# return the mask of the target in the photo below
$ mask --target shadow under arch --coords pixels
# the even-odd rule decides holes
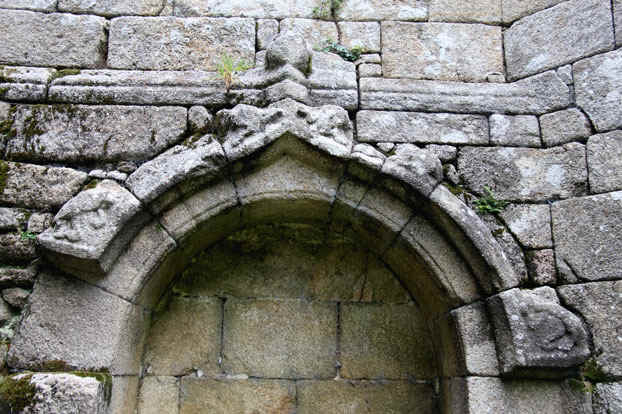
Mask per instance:
[[[54,286],[54,276],[44,276],[33,295],[45,296],[58,304],[69,303],[65,308],[57,309],[43,325],[36,315],[45,309],[34,307],[23,321],[9,356],[9,363],[13,368],[45,370],[50,361],[61,361],[71,368],[108,370],[115,378],[113,408],[131,405],[137,396],[132,384],[140,374],[140,364],[151,311],[173,280],[196,254],[239,229],[262,223],[307,223],[323,227],[328,232],[350,232],[389,266],[409,290],[431,322],[439,355],[437,363],[440,377],[445,378],[442,389],[449,389],[451,378],[471,374],[494,375],[497,367],[472,365],[469,353],[475,349],[458,336],[456,325],[465,322],[459,315],[464,310],[485,317],[483,307],[478,301],[499,291],[515,287],[519,282],[498,244],[473,212],[437,181],[426,195],[401,176],[398,161],[394,170],[382,168],[391,162],[390,156],[377,168],[352,156],[342,157],[331,154],[291,133],[284,133],[251,153],[234,160],[229,159],[221,169],[224,173],[207,175],[172,184],[150,202],[144,202],[145,210],[133,215],[141,218],[122,228],[109,243],[129,239],[104,276],[64,266],[63,257],[68,257],[67,251],[47,253],[51,263],[85,282],[81,299],[74,296],[82,293]],[[491,352],[489,360],[497,362],[491,329],[480,332],[485,349],[476,352]],[[457,396],[446,396],[443,403],[445,412],[451,412]]]

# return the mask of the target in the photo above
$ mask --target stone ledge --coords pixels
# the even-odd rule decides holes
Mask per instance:
[[[44,101],[46,97],[47,85],[52,78],[59,72],[56,69],[32,67],[8,66],[0,66],[0,99],[14,101],[37,102]]]

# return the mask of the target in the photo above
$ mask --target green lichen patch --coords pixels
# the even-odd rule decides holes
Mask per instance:
[[[80,74],[81,70],[79,69],[62,69],[57,71],[51,76],[50,81],[51,82],[57,79],[68,76],[72,76]]]
[[[31,382],[32,374],[28,374],[17,379],[10,377],[5,377],[0,384],[0,398],[11,408],[11,412],[20,412],[32,404],[36,391],[36,387]]]
[[[8,174],[10,169],[10,167],[8,163],[2,160],[0,160],[0,194],[3,194],[6,187],[7,182],[8,178]]]
[[[110,374],[105,372],[78,371],[71,371],[70,374],[80,377],[85,378],[93,378],[104,385],[104,397],[106,401],[109,401],[111,395],[112,387],[112,378]]]

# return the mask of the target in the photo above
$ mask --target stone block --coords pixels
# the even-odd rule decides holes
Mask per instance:
[[[359,76],[362,77],[378,77],[382,76],[382,67],[380,64],[376,64],[364,63],[365,64],[361,64],[356,68],[358,68]]]
[[[207,298],[195,299],[174,297],[166,307],[156,315],[147,340],[144,361],[148,373],[159,376],[176,376],[187,375],[197,370],[212,375],[221,373],[219,363],[221,339],[222,302],[217,298]]]
[[[16,160],[26,160],[85,163],[91,161],[143,160],[151,158],[179,140],[186,130],[186,108],[176,107],[53,105],[18,105],[13,113],[12,135],[7,144],[7,157]]]
[[[337,309],[335,304],[300,301],[275,301],[263,300],[251,301],[229,300],[225,303],[224,326],[223,365],[225,373],[236,375],[245,374],[254,377],[285,378],[333,378],[335,374],[336,354]]]
[[[174,13],[177,16],[236,16],[261,18],[305,17],[309,18],[313,17],[313,9],[319,4],[310,0],[285,0],[276,2],[267,0],[235,0],[231,1],[213,0],[175,0]]]
[[[427,327],[424,316],[414,304],[398,305],[373,305],[341,304],[341,341],[340,358],[341,368],[340,373],[343,378],[352,379],[430,379],[436,375],[436,361],[432,344],[432,339]]]
[[[298,414],[335,413],[407,413],[430,414],[437,412],[433,387],[428,384],[417,383],[416,384],[404,381],[358,381],[337,380],[333,381],[303,381],[297,382]]]
[[[593,406],[594,409],[593,414],[611,414],[619,412],[622,412],[622,384],[621,382],[606,384],[602,383],[596,385],[595,390]]]
[[[511,23],[520,18],[550,7],[562,2],[566,0],[502,0],[503,23]]]
[[[619,0],[613,0],[612,4],[614,9],[614,21],[616,37],[616,46],[622,45],[622,2]]]
[[[501,146],[514,146],[537,147],[541,147],[540,132],[540,128],[537,117],[528,115],[521,115],[513,116],[497,114],[492,114],[489,119],[490,129],[490,143]]]
[[[283,414],[295,412],[296,398],[296,388],[294,382],[278,380],[209,380],[187,377],[182,379],[181,391],[182,395],[179,414],[196,414],[206,412],[212,413],[261,414]]]
[[[620,323],[617,317],[622,311],[622,281],[612,281],[610,282],[599,282],[562,286],[558,288],[558,292],[566,304],[581,315],[589,326],[594,344],[596,367],[601,375],[618,378],[622,378],[622,343],[620,339]]]
[[[337,12],[336,16],[338,20],[393,20],[416,21],[425,21],[428,16],[428,1],[424,0],[407,0],[388,3],[382,0],[350,0],[343,3]]]
[[[58,0],[58,10],[60,11],[78,14],[94,14],[109,17],[125,15],[140,15],[151,16],[158,15],[164,7],[164,0],[137,0],[129,2],[122,0],[100,0],[96,2],[88,0]]]
[[[0,287],[8,287],[12,286],[29,287],[34,283],[37,273],[37,269],[35,265],[23,268],[17,267],[0,267]]]
[[[274,19],[261,19],[257,21],[257,46],[260,50],[264,50],[269,45],[279,32],[279,21]]]
[[[242,60],[253,63],[255,51],[255,23],[252,19],[236,18],[225,19],[217,18],[131,17],[120,17],[112,20],[110,27],[110,37],[108,51],[108,66],[112,68],[125,69],[176,70],[216,70],[224,55],[228,53],[235,61]]]
[[[385,76],[391,78],[410,78],[474,82],[486,80],[487,74],[494,72],[503,72],[502,39],[501,28],[479,24],[429,23],[382,22],[383,70]]]
[[[38,68],[14,66],[0,66],[0,99],[15,101],[36,102],[40,102],[46,99],[47,84],[53,76],[58,74],[57,69],[47,68]],[[11,105],[4,102],[0,104],[2,107],[0,119],[6,120],[10,118],[10,111]]]
[[[387,158],[386,162],[382,165],[382,173],[395,177],[410,185],[414,189],[418,191],[424,196],[428,196],[443,179],[442,167],[439,159],[429,152],[421,149],[412,144],[401,144],[396,147],[394,154]]]
[[[528,248],[544,248],[553,246],[551,231],[550,216],[550,209],[548,205],[525,204],[513,204],[506,207],[500,214],[503,220],[522,245]]]
[[[431,144],[424,146],[426,150],[432,153],[437,157],[438,157],[440,161],[444,163],[452,161],[456,159],[457,155],[457,147],[449,145],[443,145]]]
[[[571,0],[526,17],[512,25],[504,34],[504,46],[508,77],[513,80],[569,63],[590,55],[612,49],[614,44],[611,11],[611,3],[599,0]]]
[[[491,214],[482,215],[481,219],[488,227],[493,237],[502,249],[510,264],[513,268],[520,280],[526,281],[528,277],[524,254],[520,246],[510,232]]]
[[[134,355],[135,351],[141,348],[144,325],[148,318],[141,308],[84,282],[57,274],[41,273],[30,299],[29,312],[21,321],[19,330],[13,340],[8,357],[8,363],[12,368],[21,369],[43,370],[60,364],[69,369],[94,370],[98,371],[107,370],[113,374],[138,374],[141,355]]]
[[[544,285],[557,285],[557,274],[555,262],[554,251],[551,249],[544,249],[542,250],[528,251],[526,254],[527,266],[530,279],[533,283],[539,286]]]
[[[563,144],[574,141],[582,141],[589,136],[591,132],[591,128],[588,120],[582,112],[575,108],[568,109],[540,116],[540,122],[542,133],[542,139],[545,146],[549,147]]]
[[[557,267],[561,277],[566,281],[571,282],[617,279],[621,278],[622,258],[620,252],[622,248],[620,236],[622,229],[622,191],[605,194],[562,201],[553,204],[552,211],[553,233],[555,243]]]
[[[0,208],[0,230],[5,231],[12,231],[20,229],[26,220],[26,213],[23,209],[9,208]]]
[[[280,32],[294,31],[300,34],[311,48],[324,48],[326,40],[331,39],[336,42],[339,38],[336,24],[334,22],[308,19],[286,18],[280,22]]]
[[[503,374],[510,376],[534,375],[539,376],[563,376],[568,374],[568,370],[583,363],[590,355],[588,335],[580,319],[557,302],[528,291],[512,289],[487,299],[487,303],[495,331],[500,369]]]
[[[488,122],[485,116],[449,114],[434,114],[410,112],[382,111],[358,111],[357,118],[358,139],[363,142],[387,142],[454,144],[488,144]]]
[[[27,304],[28,298],[31,292],[25,289],[17,287],[18,288],[14,288],[6,289],[2,290],[2,298],[8,303],[12,306],[16,308],[21,309]]]
[[[582,144],[572,143],[563,146],[545,150],[522,148],[490,148],[466,147],[461,150],[458,159],[458,170],[469,188],[480,194],[484,194],[484,186],[488,186],[497,199],[521,201],[545,201],[552,198],[566,198],[585,194],[586,190],[587,172],[585,162],[585,149]]]
[[[188,124],[191,131],[196,132],[201,132],[206,130],[211,124],[213,117],[207,110],[204,106],[194,106],[188,109]]]
[[[10,64],[36,66],[57,66],[94,68],[104,65],[106,45],[106,20],[102,17],[56,13],[48,14],[18,10],[4,10],[0,16],[0,38],[5,39],[5,44],[0,50],[0,64]]]
[[[34,260],[37,256],[35,241],[26,237],[22,237],[19,233],[6,233],[4,234],[0,234],[0,262],[8,264],[22,264]]]
[[[41,166],[29,164],[0,161],[0,171],[4,172],[5,179],[0,181],[0,202],[24,207],[46,209],[59,208],[77,193],[87,178],[87,173],[67,168]]]
[[[590,188],[591,192],[596,193],[619,190],[622,190],[622,131],[611,131],[613,132],[603,134],[595,135],[589,138],[587,146],[587,153],[589,177]]]
[[[35,234],[41,233],[46,230],[52,225],[53,221],[53,215],[50,213],[33,213],[28,220],[27,231],[31,233],[37,233]]]
[[[595,127],[596,131],[606,131],[622,127],[622,109],[619,104],[619,98],[622,93],[622,84],[620,80],[622,76],[622,48],[614,51],[582,60],[573,65],[573,72],[575,84],[576,98],[576,104],[585,111]]]
[[[110,401],[108,411],[111,414],[136,414],[137,399],[136,397],[139,391],[139,376],[112,376],[112,385]]]
[[[349,48],[359,47],[366,52],[379,52],[381,48],[380,35],[380,24],[376,22],[338,22],[341,43],[345,46]]]
[[[54,11],[56,6],[56,0],[0,0],[0,8],[7,9],[25,9],[37,11]]]
[[[501,6],[502,0],[478,0],[466,2],[459,0],[432,0],[430,4],[430,21],[451,22],[473,22],[493,24],[501,23],[502,18],[502,8]]]
[[[540,114],[567,107],[570,103],[570,93],[568,87],[553,70],[513,83],[464,83],[403,79],[372,79],[360,78],[361,102],[361,109],[437,112],[481,113]]]
[[[142,382],[138,396],[138,412],[142,414],[151,414],[166,413],[173,414],[178,412],[180,379],[173,376],[147,376],[142,379]]]

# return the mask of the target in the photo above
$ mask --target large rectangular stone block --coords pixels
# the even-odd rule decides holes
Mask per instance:
[[[235,61],[242,60],[253,63],[255,50],[255,23],[252,19],[236,18],[225,19],[219,18],[130,17],[122,17],[111,20],[108,58],[108,65],[113,68],[130,69],[183,70],[201,69],[206,70],[215,70],[225,54],[230,55]]]
[[[53,76],[58,74],[57,69],[47,68],[19,67],[18,66],[0,66],[0,98],[9,101],[25,101],[40,102],[46,100],[47,85]],[[5,120],[7,118],[3,113],[0,119]],[[3,108],[9,104],[0,104]],[[6,112],[3,109],[0,113]]]
[[[620,102],[622,94],[622,48],[614,51],[582,60],[573,65],[573,71],[576,95],[576,102],[588,115],[597,131],[606,131],[622,127],[622,106]]]
[[[430,21],[457,22],[466,22],[497,23],[501,22],[502,16],[501,4],[502,0],[473,0],[469,1],[457,0],[432,0],[430,4]]]
[[[585,147],[580,144],[572,143],[564,146],[545,150],[524,148],[492,147],[488,148],[466,147],[461,150],[458,159],[458,171],[463,176],[468,187],[480,194],[484,194],[484,186],[488,186],[498,199],[522,201],[543,201],[553,198],[566,198],[586,194],[587,174],[585,155]]]
[[[106,45],[106,21],[103,17],[54,13],[46,14],[28,11],[14,10],[3,10],[0,14],[0,38],[4,44],[0,49],[0,64],[11,64],[37,66],[54,66],[85,67],[89,68],[101,66],[105,63]]]
[[[383,72],[386,77],[463,81],[486,81],[488,73],[497,72],[503,73],[502,38],[501,28],[477,24],[428,23],[382,22]]]
[[[588,139],[587,152],[589,172],[589,180],[591,192],[597,193],[609,191],[622,190],[622,131],[613,131],[609,133],[594,135]]]
[[[175,0],[174,13],[177,16],[239,16],[259,18],[305,17],[309,18],[313,17],[313,9],[318,6],[319,2],[312,0]]]
[[[431,384],[415,384],[405,381],[374,382],[370,381],[301,381],[297,383],[298,414],[336,413],[368,413],[373,414],[396,413],[406,413],[429,414],[438,412],[436,408],[434,390]]]
[[[522,17],[536,12],[555,5],[567,0],[502,0],[503,23],[510,23]]]
[[[280,30],[283,32],[293,30],[301,34],[310,47],[320,49],[324,47],[326,40],[331,39],[336,42],[339,37],[338,36],[337,25],[331,21],[324,21],[308,19],[296,19],[288,18],[280,21]],[[318,65],[315,61],[314,65]]]
[[[25,9],[39,11],[52,11],[55,9],[57,0],[0,0],[0,8],[7,9]]]
[[[558,270],[564,279],[571,282],[577,282],[583,280],[590,281],[621,278],[622,260],[622,241],[619,236],[622,232],[622,191],[605,194],[562,201],[553,204],[552,210],[553,232]]]
[[[79,14],[93,14],[105,16],[136,15],[158,15],[164,8],[166,0],[134,0],[130,1],[124,0],[99,0],[95,1],[89,0],[58,0],[58,10]]]
[[[247,301],[230,299],[225,303],[224,326],[223,364],[226,374],[244,374],[255,377],[284,378],[331,378],[335,376],[337,328],[337,316],[335,304],[300,301],[271,301],[267,300]]]
[[[409,378],[426,379],[434,377],[436,373],[434,352],[430,334],[427,328],[424,316],[414,304],[398,305],[371,305],[343,304],[341,308],[341,376],[350,379],[405,379]]]
[[[428,0],[403,0],[387,2],[386,0],[349,0],[342,3],[341,7],[337,11],[337,20],[394,20],[417,21],[423,21],[427,19],[428,13]]]
[[[507,69],[510,80],[521,78],[544,70],[553,68],[599,52],[610,50],[614,44],[610,2],[599,0],[572,0],[524,18],[513,25],[505,32],[504,41]]]
[[[489,140],[488,135],[488,122],[486,116],[447,114],[435,114],[408,112],[384,111],[358,111],[357,118],[358,140],[364,142],[397,142],[420,143],[457,144],[487,144]]]
[[[181,107],[95,106],[49,105],[20,105],[15,107],[12,117],[12,133],[7,145],[7,156],[12,159],[25,160],[81,162],[93,161],[142,160],[151,158],[180,139],[186,129],[186,109]]]

